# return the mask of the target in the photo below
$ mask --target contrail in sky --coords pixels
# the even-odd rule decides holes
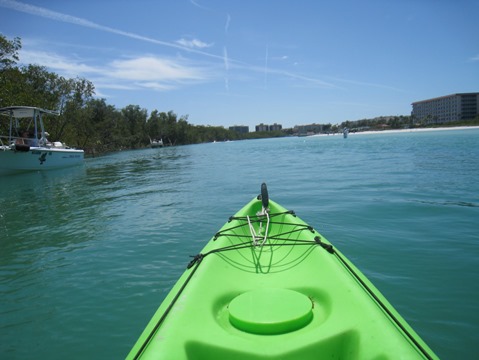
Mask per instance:
[[[268,65],[268,58],[269,48],[267,44],[266,49],[265,61],[264,76],[264,89],[267,89],[267,83]]]
[[[220,56],[205,52],[182,46],[178,44],[163,41],[113,28],[98,24],[89,20],[53,11],[33,5],[23,3],[13,0],[0,0],[0,6],[12,9],[18,11],[58,21],[95,29],[143,41],[174,48],[218,59],[222,59],[222,57]]]
[[[223,51],[224,57],[223,55],[224,65],[227,72],[229,69],[229,62],[228,58],[227,49],[225,46],[223,49]]]
[[[225,27],[224,31],[226,35],[228,32],[229,26],[231,21],[231,17],[230,14],[227,14],[226,23],[225,22]]]
[[[229,63],[227,52],[227,48],[225,47],[223,48],[224,60],[224,64],[226,72],[225,81],[225,87],[228,92],[229,89],[229,81],[228,77]]]
[[[107,32],[130,38],[155,44],[173,48],[205,56],[223,61],[226,71],[230,69],[230,64],[234,64],[236,68],[241,68],[256,72],[264,72],[266,81],[266,73],[280,74],[289,77],[304,80],[325,87],[336,87],[319,79],[311,78],[287,72],[274,70],[268,68],[268,48],[266,54],[265,66],[263,69],[240,61],[228,58],[226,47],[223,48],[223,55],[217,55],[209,53],[192,48],[183,46],[177,43],[173,43],[159,40],[114,28],[98,24],[89,20],[58,12],[37,6],[24,3],[14,0],[0,0],[0,7],[8,8],[17,11],[61,22],[73,24],[79,26],[95,29],[100,31]],[[231,21],[231,16],[227,14],[225,26],[225,32],[227,32]],[[193,5],[201,7],[195,0],[189,0]],[[226,87],[228,88],[228,80],[226,77],[225,82]]]

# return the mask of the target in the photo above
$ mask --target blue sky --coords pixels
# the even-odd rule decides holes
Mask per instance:
[[[119,109],[128,105],[137,105],[148,110],[173,111],[180,116],[188,114],[190,123],[197,125],[248,125],[280,123],[284,127],[312,123],[335,123],[385,115],[410,115],[411,102],[454,93],[479,91],[479,0],[365,0],[361,1],[279,0],[177,0],[173,1],[119,0],[32,0],[28,1],[0,0],[0,33],[11,39],[17,36],[22,39],[21,62],[44,65],[51,71],[70,78],[82,77],[94,82],[97,95]]]

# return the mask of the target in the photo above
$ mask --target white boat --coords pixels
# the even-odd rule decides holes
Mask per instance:
[[[162,147],[164,146],[163,141],[162,139],[158,140],[157,139],[153,140],[150,139],[150,144],[151,148],[155,148]]]
[[[50,142],[46,137],[50,135],[45,131],[42,115],[46,114],[57,115],[59,113],[35,107],[21,106],[12,106],[8,107],[0,108],[0,129],[7,129],[3,120],[6,115],[9,119],[8,135],[0,134],[0,175],[22,171],[30,171],[54,169],[62,168],[77,165],[83,163],[84,157],[84,150],[71,148],[58,141]]]

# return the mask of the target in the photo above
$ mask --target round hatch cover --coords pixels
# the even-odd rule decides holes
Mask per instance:
[[[305,295],[293,290],[277,288],[264,288],[243,293],[233,299],[229,305],[229,318],[232,325],[238,329],[251,333],[271,335],[285,333],[297,330],[309,324],[313,316],[312,310],[313,306],[312,301]]]

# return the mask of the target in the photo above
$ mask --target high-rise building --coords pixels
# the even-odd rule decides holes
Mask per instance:
[[[458,93],[420,101],[414,102],[412,104],[413,109],[411,114],[415,122],[436,123],[441,123],[456,122],[475,118],[479,113],[479,92],[474,93]]]
[[[240,133],[249,133],[249,127],[247,126],[239,125],[229,126],[229,130],[234,131]]]
[[[269,130],[272,131],[278,131],[282,130],[282,125],[280,124],[274,123],[273,125],[269,125]]]
[[[282,130],[282,125],[280,124],[274,123],[273,125],[263,124],[265,123],[260,123],[260,124],[255,126],[255,131],[258,132],[278,131]]]

